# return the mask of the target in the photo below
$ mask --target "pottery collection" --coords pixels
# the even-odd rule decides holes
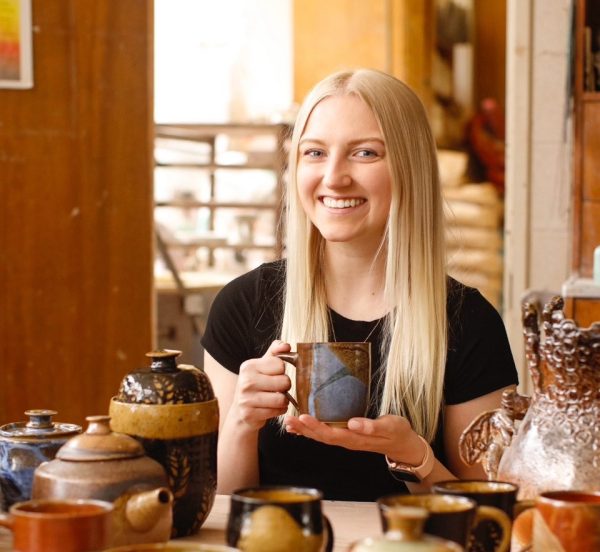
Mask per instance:
[[[136,440],[126,435],[110,431],[109,416],[88,416],[89,425],[85,432],[71,439],[59,449],[54,459],[39,466],[34,473],[32,497],[36,499],[95,499],[114,503],[111,545],[165,541],[169,539],[172,526],[172,496],[165,471],[159,463],[146,456],[142,447]]]
[[[125,374],[115,396],[107,404],[109,415],[87,416],[88,428],[82,433],[79,425],[52,421],[55,410],[26,410],[27,421],[0,425],[0,511],[0,525],[12,530],[14,541],[25,552],[78,551],[104,549],[117,552],[161,550],[276,552],[291,550],[330,552],[335,539],[331,525],[321,511],[322,493],[317,489],[289,487],[254,487],[232,492],[224,542],[219,545],[167,541],[197,533],[214,505],[217,483],[218,403],[207,375],[193,366],[176,364],[180,351],[160,350],[147,353],[151,365]],[[461,457],[468,464],[481,462],[488,480],[438,482],[429,494],[390,495],[376,500],[383,533],[352,543],[350,552],[458,552],[505,552],[510,548],[513,552],[541,549],[587,552],[600,549],[600,322],[583,329],[564,316],[562,299],[556,296],[541,310],[536,304],[525,302],[522,309],[526,356],[533,383],[532,397],[505,390],[500,408],[478,415],[464,431],[458,444]],[[311,412],[333,426],[350,416],[362,415],[368,395],[370,351],[361,344],[298,344],[298,352],[278,356],[296,366],[296,385],[291,389],[301,412]],[[315,394],[310,383],[319,373],[316,364],[325,366],[322,376],[348,385],[333,395],[351,399],[347,410],[335,411],[340,402]],[[58,536],[63,530],[72,535],[73,543]],[[573,519],[586,530],[571,531]],[[355,380],[365,385],[356,392]]]

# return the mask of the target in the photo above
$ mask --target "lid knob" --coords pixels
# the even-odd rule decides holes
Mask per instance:
[[[56,415],[58,411],[45,409],[31,409],[24,412],[29,418],[29,421],[25,424],[27,429],[33,429],[37,430],[42,429],[53,429],[54,425],[52,422],[52,417]]]
[[[87,416],[86,421],[88,422],[88,426],[86,430],[86,434],[101,435],[106,435],[111,433],[110,423],[111,417],[107,415],[94,415],[92,416]]]
[[[160,372],[162,373],[175,372],[179,370],[176,363],[176,358],[181,355],[181,351],[166,349],[161,349],[159,350],[153,351],[146,353],[146,356],[152,358],[152,362],[150,368],[152,372]]]

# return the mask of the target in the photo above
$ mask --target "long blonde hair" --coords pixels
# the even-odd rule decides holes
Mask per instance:
[[[298,161],[298,144],[312,110],[324,98],[334,95],[354,94],[363,100],[372,110],[381,128],[392,182],[392,198],[383,247],[385,258],[385,302],[393,308],[386,317],[382,350],[383,368],[379,384],[381,391],[380,414],[396,414],[408,417],[415,431],[431,441],[434,437],[440,416],[447,349],[446,272],[442,202],[435,145],[424,107],[416,95],[404,83],[389,75],[375,70],[361,69],[336,73],[317,84],[309,94],[299,110],[291,141],[287,198],[287,269],[281,339],[294,345],[299,342],[324,341],[328,339],[328,316],[323,267],[324,240],[303,210],[297,192],[296,169]]]

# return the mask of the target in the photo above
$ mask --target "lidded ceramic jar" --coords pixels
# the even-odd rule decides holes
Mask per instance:
[[[159,462],[167,472],[170,488],[175,498],[173,514],[173,537],[182,537],[196,532],[205,520],[212,507],[216,493],[217,469],[218,403],[207,375],[193,366],[177,365],[176,358],[182,353],[172,350],[158,350],[146,354],[152,359],[150,367],[127,374],[123,379],[117,396],[111,400],[110,407],[112,429],[133,436],[143,445],[147,455]]]
[[[0,509],[7,509],[14,503],[30,499],[34,473],[38,465],[54,458],[57,451],[72,437],[81,432],[82,427],[76,424],[53,422],[51,418],[57,414],[55,410],[39,409],[25,410],[28,421],[10,423],[0,427]]]
[[[85,432],[71,439],[60,448],[53,460],[43,463],[35,470],[32,491],[32,499],[96,499],[114,503],[111,537],[111,545],[168,541],[172,527],[172,508],[173,496],[167,486],[167,476],[162,466],[147,456],[139,442],[127,435],[110,431],[110,416],[87,416],[89,424]]]
[[[423,534],[424,524],[429,514],[425,508],[398,505],[385,509],[384,514],[386,518],[388,529],[382,537],[367,538],[353,544],[350,548],[350,552],[464,552],[463,547],[456,543],[436,537]]]

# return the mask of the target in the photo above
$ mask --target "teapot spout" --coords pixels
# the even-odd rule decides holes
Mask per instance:
[[[138,532],[143,533],[147,532],[154,528],[160,521],[168,517],[169,519],[169,526],[172,522],[172,512],[173,494],[167,487],[160,487],[149,491],[142,492],[132,495],[128,500],[125,509],[125,516],[127,521],[131,528]]]

